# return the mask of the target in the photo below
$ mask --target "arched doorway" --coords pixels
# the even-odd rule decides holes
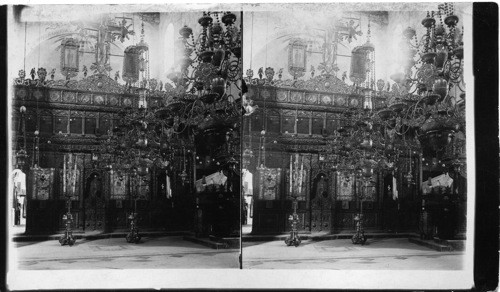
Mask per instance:
[[[311,231],[316,232],[330,232],[332,229],[332,188],[328,185],[330,185],[330,180],[329,173],[321,171],[314,175],[314,178],[312,182],[311,203]]]
[[[93,171],[86,177],[85,182],[85,189],[83,201],[84,209],[84,230],[90,231],[99,230],[104,230],[105,218],[105,200],[104,196],[103,187],[102,175],[97,171]]]

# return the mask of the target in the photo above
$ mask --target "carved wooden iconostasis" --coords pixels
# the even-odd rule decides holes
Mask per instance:
[[[126,93],[125,87],[110,78],[90,76],[83,80],[66,83],[50,81],[44,86],[33,86],[22,82],[15,86],[14,95],[13,121],[14,127],[19,126],[20,118],[19,106],[27,106],[26,117],[27,148],[32,150],[28,163],[31,167],[27,176],[27,232],[38,233],[57,231],[64,228],[62,216],[66,211],[66,198],[63,193],[63,171],[64,157],[76,159],[75,191],[73,196],[71,178],[66,189],[71,192],[71,208],[75,215],[74,227],[80,230],[111,230],[127,228],[127,215],[134,207],[134,199],[132,194],[139,193],[137,204],[141,224],[145,228],[189,229],[192,223],[192,216],[177,208],[193,209],[190,196],[180,186],[178,175],[172,175],[172,195],[168,198],[164,191],[165,172],[153,170],[147,177],[133,183],[126,168],[104,169],[104,164],[93,161],[93,156],[100,151],[107,132],[117,125],[118,121],[117,113],[122,106],[137,104],[138,96],[132,93]],[[73,178],[74,167],[67,167],[67,177]],[[81,90],[77,88],[93,88],[100,91]],[[33,151],[35,146],[39,144],[39,152]],[[33,135],[38,126],[39,134]],[[19,136],[17,142],[23,139]],[[39,164],[35,167],[37,158]]]
[[[335,233],[345,230],[351,230],[355,227],[354,216],[360,209],[362,202],[366,225],[368,229],[382,229],[383,211],[382,207],[383,173],[376,174],[374,182],[368,185],[353,175],[345,176],[341,173],[324,166],[319,162],[317,153],[300,153],[305,162],[304,169],[303,190],[298,199],[299,230],[303,232],[312,232]],[[256,169],[254,163],[249,164],[249,171],[258,174],[253,176],[253,183],[259,187],[254,194],[252,217],[253,221],[252,230],[253,234],[266,233],[279,233],[288,231],[288,219],[292,212],[292,200],[289,190],[289,177],[288,160],[290,154],[270,150],[266,152],[267,157],[266,162],[269,167]],[[281,168],[276,166],[281,162]]]
[[[175,48],[176,33],[185,25],[198,25],[199,13],[105,13],[106,6],[101,13],[87,13],[86,19],[60,14],[56,20],[46,19],[42,21],[36,16],[37,7],[19,8],[20,21],[15,22],[14,28],[22,37],[14,38],[12,46],[24,47],[24,55],[8,68],[14,76],[12,86],[12,112],[13,152],[24,147],[28,153],[25,167],[28,183],[26,211],[27,217],[26,232],[31,233],[55,232],[64,229],[63,215],[67,212],[66,195],[71,194],[71,211],[74,215],[73,228],[79,231],[105,231],[122,230],[129,227],[128,216],[136,207],[140,229],[179,230],[191,230],[193,226],[195,206],[195,200],[190,187],[191,178],[186,185],[177,172],[168,173],[169,179],[167,184],[167,173],[159,167],[151,167],[143,177],[132,175],[132,167],[116,159],[113,150],[105,148],[115,130],[120,124],[122,110],[137,108],[141,105],[139,88],[148,88],[147,105],[152,108],[171,101],[173,95],[177,94],[173,85],[163,81],[166,72],[174,67],[174,60],[181,52]],[[127,48],[140,44],[147,52],[147,60],[141,60],[141,68],[137,67],[139,62],[128,62]],[[172,160],[181,161],[182,154],[177,151],[172,154]],[[63,187],[63,172],[70,178],[64,192]],[[64,164],[71,156],[74,163],[64,171]],[[189,166],[186,174],[190,179],[195,171]],[[40,12],[62,10],[69,8],[62,7],[47,9]],[[135,75],[141,74],[141,80],[129,77],[132,70]],[[189,158],[189,163],[194,164],[194,158]],[[182,164],[174,167],[182,170]],[[132,78],[137,82],[131,85]]]
[[[292,212],[292,199],[289,195],[289,156],[298,154],[304,159],[303,194],[298,199],[299,232],[312,232],[337,233],[346,230],[355,230],[355,215],[363,209],[364,228],[381,230],[387,227],[387,221],[402,221],[402,228],[414,230],[418,228],[413,207],[418,205],[415,185],[405,186],[403,172],[410,172],[416,181],[420,179],[416,162],[411,170],[407,168],[408,162],[401,158],[396,180],[402,193],[395,206],[403,218],[390,217],[393,200],[385,196],[385,182],[386,170],[379,169],[367,180],[355,175],[355,164],[362,160],[352,161],[352,165],[339,163],[343,146],[341,141],[347,141],[342,133],[354,124],[351,113],[357,112],[363,118],[363,110],[369,109],[375,112],[387,106],[399,93],[385,81],[375,79],[375,68],[379,78],[391,70],[387,64],[394,62],[384,53],[374,53],[374,48],[383,48],[387,43],[387,31],[400,28],[389,17],[390,12],[336,10],[327,12],[320,9],[311,18],[295,11],[280,13],[276,11],[247,12],[244,21],[248,28],[245,35],[252,48],[245,57],[245,81],[248,85],[247,97],[257,108],[255,112],[244,119],[244,147],[252,150],[253,157],[248,168],[254,174],[254,183],[260,188],[254,196],[252,233],[282,233],[290,230],[289,216]],[[374,94],[367,99],[360,88],[371,88]],[[387,51],[397,48],[391,43]],[[281,177],[269,174],[280,173]]]

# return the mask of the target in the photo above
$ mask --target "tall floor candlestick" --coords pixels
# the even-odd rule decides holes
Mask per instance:
[[[71,225],[73,221],[73,217],[71,213],[71,196],[67,193],[66,192],[66,175],[67,177],[66,168],[66,154],[64,155],[63,176],[63,190],[65,197],[66,195],[67,210],[66,214],[63,215],[63,219],[65,223],[65,231],[64,233],[59,240],[61,246],[68,244],[70,246],[71,246],[75,243],[75,239],[72,234],[72,229]],[[70,157],[70,164],[71,162],[71,155]],[[69,165],[68,170],[71,168]],[[73,188],[73,193],[74,191],[74,186]]]
[[[64,154],[63,172],[63,193],[65,196],[66,192],[66,154]]]
[[[76,182],[77,166],[77,160],[75,155],[74,164],[74,169],[72,181],[72,192],[73,196],[75,195],[76,187]]]
[[[302,156],[301,165],[299,177],[299,188],[298,195],[300,196],[302,193],[303,177],[303,166],[304,168],[303,162],[303,158]]]
[[[290,155],[290,168],[289,181],[290,179],[289,184],[290,184],[289,188],[290,196],[294,195],[292,194],[293,188],[293,174],[292,163],[293,157],[294,156]]]

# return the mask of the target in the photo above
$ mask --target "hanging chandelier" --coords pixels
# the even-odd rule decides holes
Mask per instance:
[[[372,179],[375,169],[390,169],[399,158],[400,153],[394,146],[394,135],[387,131],[385,125],[374,110],[373,96],[375,91],[375,48],[370,41],[371,35],[370,18],[368,22],[367,39],[363,45],[356,47],[352,50],[350,78],[353,83],[354,94],[359,94],[363,96],[363,102],[362,107],[352,106],[342,112],[342,124],[333,134],[333,138],[323,153],[323,157],[329,157],[324,162],[329,164],[333,170],[342,173],[348,178],[351,174],[360,179],[364,179],[368,183]]]
[[[164,169],[172,169],[175,156],[183,156],[180,175],[184,184],[189,179],[186,170],[186,152],[194,151],[194,136],[212,131],[226,135],[227,145],[232,145],[232,138],[236,137],[241,110],[240,90],[237,83],[241,75],[241,39],[240,32],[236,26],[236,15],[231,12],[204,12],[198,22],[201,26],[201,33],[196,37],[191,28],[184,26],[179,31],[183,52],[179,60],[179,71],[170,72],[167,76],[171,82],[159,83],[154,79],[149,79],[149,63],[148,46],[144,41],[144,27],[141,31],[141,42],[126,49],[124,61],[123,77],[132,91],[138,93],[138,102],[123,109],[120,113],[119,125],[110,132],[102,147],[102,153],[109,154],[115,158],[114,162],[140,170],[139,176],[146,175],[150,167],[155,166]],[[227,153],[221,154],[227,163],[233,166],[236,153],[232,147],[224,148]]]
[[[458,18],[454,13],[454,5],[446,3],[438,6],[438,10],[429,12],[422,22],[427,33],[418,42],[415,29],[409,28],[404,30],[400,49],[403,57],[399,61],[402,70],[390,77],[395,82],[391,88],[382,80],[374,81],[374,49],[370,42],[370,26],[368,26],[368,35],[366,44],[355,48],[352,53],[350,79],[355,85],[356,91],[364,96],[363,110],[352,108],[344,111],[344,126],[334,133],[334,138],[327,152],[331,158],[328,162],[333,162],[334,169],[369,179],[373,173],[374,168],[383,169],[391,169],[398,161],[400,157],[408,155],[410,166],[405,178],[409,184],[414,184],[411,166],[411,157],[418,152],[423,152],[424,156],[436,157],[442,155],[456,133],[465,129],[463,62],[463,35],[457,29]],[[385,99],[385,106],[374,108],[373,98]],[[453,165],[457,164],[458,159],[453,159]]]
[[[377,119],[389,130],[393,131],[400,137],[411,138],[416,136],[417,140],[412,141],[421,148],[425,157],[434,157],[441,156],[458,131],[465,132],[465,87],[463,75],[463,33],[456,28],[460,18],[456,17],[453,3],[439,4],[437,11],[428,11],[426,17],[421,22],[426,32],[419,40],[415,29],[409,27],[403,31],[403,39],[399,46],[402,57],[399,61],[401,68],[399,72],[391,75],[391,79],[395,82],[390,89],[382,79],[377,81],[377,96],[386,97],[386,106],[377,111]]]
[[[231,12],[204,12],[202,17],[197,21],[201,26],[201,33],[196,38],[192,29],[186,26],[182,27],[179,32],[183,49],[183,53],[179,61],[179,71],[171,72],[166,76],[171,82],[165,83],[165,93],[161,100],[153,104],[152,96],[158,87],[157,81],[145,78],[140,82],[139,95],[139,105],[140,111],[145,111],[150,120],[157,119],[157,123],[171,129],[176,133],[181,133],[187,130],[204,130],[218,124],[232,124],[241,112],[240,89],[237,85],[241,72],[241,36],[236,24],[236,15]],[[135,60],[145,60],[149,65],[149,60],[137,55],[147,51],[147,46],[141,38],[141,44],[134,46]],[[138,73],[136,73],[130,83],[136,82]],[[139,70],[149,71],[148,67]],[[137,72],[137,66],[131,66]],[[160,91],[164,85],[160,82]],[[140,65],[144,62],[134,61]],[[225,27],[222,27],[221,20]]]

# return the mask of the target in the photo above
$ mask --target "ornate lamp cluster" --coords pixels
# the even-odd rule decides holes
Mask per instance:
[[[227,90],[231,87],[235,87],[241,76],[241,37],[240,32],[236,26],[236,15],[231,12],[204,12],[198,22],[202,27],[201,34],[195,39],[192,28],[185,26],[179,30],[183,47],[183,56],[180,60],[180,71],[171,73],[167,76],[175,85],[176,89],[185,92],[184,96],[180,96],[176,101],[181,101],[181,111],[187,114],[186,120],[193,125],[198,125],[200,129],[209,128],[215,124],[231,124],[241,115],[239,96],[235,97]],[[221,20],[225,27],[222,27]]]
[[[330,146],[324,154],[327,158],[326,162],[330,163],[332,168],[336,171],[343,172],[348,178],[352,173],[361,178],[371,179],[375,168],[390,168],[399,157],[399,152],[394,148],[392,143],[394,138],[391,132],[387,132],[383,126],[373,113],[371,107],[367,107],[363,109],[348,109],[343,114],[343,125],[333,133],[333,140],[330,140]]]
[[[351,172],[357,167],[369,176],[369,167],[362,167],[378,162],[378,167],[385,168],[395,163],[401,155],[411,157],[413,153],[423,151],[424,157],[440,159],[445,149],[450,143],[457,132],[465,130],[465,97],[463,79],[463,49],[462,36],[457,34],[456,27],[459,18],[454,14],[453,4],[438,5],[438,12],[430,12],[422,22],[427,31],[419,43],[416,39],[416,31],[412,28],[404,29],[401,47],[403,58],[399,60],[402,65],[402,71],[391,76],[395,83],[391,86],[381,79],[376,82],[364,82],[364,87],[360,90],[364,95],[363,110],[347,110],[344,114],[347,124],[335,134],[335,141],[330,152],[335,155],[338,166],[346,165]],[[374,98],[386,101],[372,112]],[[409,183],[413,183],[411,171],[405,176]],[[370,163],[366,163],[367,158],[376,158]],[[460,159],[453,159],[452,164],[456,165]],[[441,24],[436,24],[436,16]],[[359,85],[364,81],[358,80]],[[352,162],[357,161],[357,166]],[[447,26],[448,32],[443,24]]]
[[[172,128],[174,132],[179,133],[187,129],[198,129],[203,130],[211,127],[215,124],[234,124],[240,112],[239,96],[235,97],[227,89],[235,85],[240,76],[241,58],[241,36],[235,25],[236,15],[231,12],[206,12],[198,21],[202,28],[202,32],[196,39],[191,28],[184,26],[179,32],[183,49],[183,56],[179,59],[180,71],[169,73],[167,77],[172,81],[164,87],[171,91],[156,108],[152,109],[152,113],[159,119],[164,121],[163,126]],[[149,90],[145,90],[144,95],[148,94]],[[221,19],[225,29],[221,25]]]
[[[424,148],[424,156],[437,157],[451,141],[455,133],[465,130],[465,100],[463,73],[463,49],[462,34],[457,32],[456,27],[459,19],[454,13],[453,3],[447,3],[438,6],[438,11],[428,12],[422,23],[426,30],[426,34],[421,38],[420,42],[417,41],[416,32],[413,28],[406,28],[403,33],[404,40],[401,47],[404,57],[402,61],[403,72],[392,74],[391,78],[395,83],[392,89],[393,98],[388,99],[387,107],[378,112],[380,119],[393,128],[401,135],[409,134],[417,137]],[[383,89],[385,82],[378,80],[379,89]]]
[[[119,125],[110,132],[103,146],[103,153],[112,154],[121,164],[130,165],[141,177],[146,175],[151,166],[172,170],[174,157],[183,154],[184,160],[179,170],[183,183],[188,181],[185,159],[186,151],[192,151],[194,134],[221,128],[228,137],[226,143],[230,145],[241,113],[239,97],[234,97],[227,88],[235,85],[240,76],[241,56],[241,41],[240,33],[235,25],[236,15],[230,12],[206,12],[198,21],[202,28],[201,33],[196,39],[191,28],[184,26],[179,32],[184,54],[180,59],[180,71],[168,73],[171,82],[165,83],[165,91],[158,87],[156,80],[140,83],[141,87],[137,89],[139,100],[136,108],[130,106],[121,111]],[[235,155],[228,145],[227,156]],[[226,28],[221,27],[221,19]],[[227,157],[227,163],[233,160]]]

